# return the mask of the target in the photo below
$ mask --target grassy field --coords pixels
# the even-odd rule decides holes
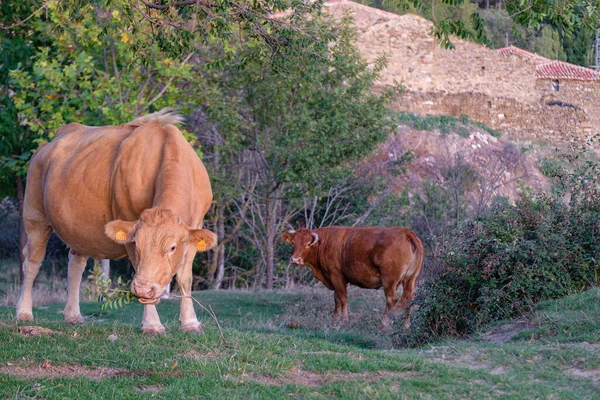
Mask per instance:
[[[202,304],[214,310],[223,329],[226,345],[222,343],[216,326],[208,314],[200,314],[207,334],[200,336],[179,333],[177,320],[178,302],[170,300],[161,303],[158,308],[168,333],[163,337],[145,337],[139,330],[142,308],[139,304],[131,304],[117,310],[102,310],[98,303],[84,303],[81,308],[88,322],[82,326],[68,326],[62,323],[62,303],[34,308],[35,322],[16,324],[13,307],[0,307],[0,398],[100,398],[104,399],[149,398],[342,398],[346,399],[449,398],[540,398],[573,399],[600,398],[600,290],[596,289],[578,295],[542,305],[537,312],[526,319],[499,324],[469,340],[437,343],[414,349],[393,349],[393,333],[379,329],[379,314],[383,308],[383,294],[375,291],[351,290],[352,323],[338,327],[330,322],[332,295],[326,290],[313,289],[281,292],[202,292],[194,294]],[[46,328],[53,332],[32,332],[27,326]]]

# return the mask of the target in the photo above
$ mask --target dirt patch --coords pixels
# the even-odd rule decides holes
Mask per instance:
[[[490,367],[488,360],[484,356],[484,354],[477,350],[471,350],[466,353],[462,354],[457,353],[456,350],[448,346],[440,346],[438,347],[433,347],[429,350],[422,352],[425,353],[434,354],[428,358],[432,361],[456,365],[473,370],[485,369],[489,369]],[[503,373],[502,371],[497,374]]]
[[[0,374],[6,374],[26,378],[56,378],[60,377],[67,378],[76,378],[81,377],[92,380],[97,380],[114,377],[118,378],[131,377],[144,377],[154,375],[158,375],[165,378],[172,377],[178,377],[182,375],[182,370],[161,371],[151,370],[128,370],[116,368],[103,367],[92,369],[79,365],[55,365],[49,360],[45,360],[41,363],[25,362],[8,362],[4,365],[0,365]],[[202,376],[202,372],[194,372],[195,375]]]
[[[135,388],[136,392],[147,393],[155,394],[157,393],[161,390],[163,389],[164,385],[151,385],[147,386],[145,385],[141,385]]]
[[[13,363],[9,362],[4,365],[0,366],[0,373],[8,374],[26,378],[56,378],[60,377],[71,378],[82,377],[93,380],[99,380],[105,378],[113,377],[126,372],[125,370],[105,367],[101,367],[96,369],[89,369],[80,365],[53,365],[50,360],[45,360],[39,364],[31,363]]]
[[[581,369],[575,368],[571,368],[570,371],[572,375],[585,378],[590,379],[595,383],[600,383],[600,369],[588,370]]]
[[[19,326],[17,330],[20,335],[25,336],[36,336],[49,335],[54,334],[59,332],[46,328],[38,326]]]
[[[350,357],[348,358],[359,360],[363,360],[363,358],[361,355],[355,354],[351,352],[344,353],[329,351],[315,351],[311,352],[299,352],[296,354],[307,355],[324,355],[341,356]]]
[[[502,375],[506,373],[506,369],[504,367],[500,366],[490,371],[490,374],[495,375]]]
[[[386,378],[404,378],[411,374],[407,372],[401,372],[383,371],[373,372],[351,373],[316,373],[303,370],[299,368],[294,368],[282,376],[277,377],[259,376],[254,376],[249,379],[264,384],[273,386],[294,385],[312,387],[319,387],[329,383],[341,381],[352,381],[358,379],[366,380],[370,382]]]
[[[495,326],[483,334],[482,333],[482,338],[495,344],[502,344],[506,343],[516,336],[524,330],[535,328],[536,326],[532,321],[522,320],[517,320],[515,321]]]

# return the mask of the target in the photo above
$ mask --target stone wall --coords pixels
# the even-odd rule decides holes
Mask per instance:
[[[561,104],[565,106],[571,106],[586,109],[588,117],[589,130],[595,134],[600,134],[600,81],[559,80],[558,85],[558,91],[554,91],[553,81],[546,79],[538,79],[536,82],[536,92],[541,94],[541,102],[548,104]]]
[[[530,134],[535,137],[567,141],[587,139],[591,134],[600,134],[600,81],[588,81],[560,80],[558,92],[554,92],[551,80],[536,78],[536,64],[547,59],[525,51],[513,54],[506,54],[454,37],[455,50],[442,49],[429,34],[432,23],[421,17],[409,14],[401,16],[345,0],[325,3],[325,6],[336,19],[347,13],[351,15],[358,31],[357,46],[365,59],[372,61],[386,55],[388,62],[378,84],[385,87],[399,82],[405,86],[407,94],[395,104],[397,110],[440,115],[468,115],[471,119],[483,122],[494,128],[506,133],[524,137]]]
[[[347,1],[325,3],[326,8],[336,17],[350,14],[359,33],[356,44],[362,56],[368,61],[372,61],[381,56],[387,57],[387,66],[383,72],[379,81],[380,85],[391,85],[398,81],[409,89],[416,92],[443,91],[450,93],[478,92],[516,98],[521,101],[528,102],[536,101],[539,96],[535,94],[535,59],[518,55],[505,56],[484,46],[456,38],[452,38],[455,50],[443,49],[429,33],[433,23],[424,18],[411,14],[399,15]]]
[[[419,114],[460,116],[464,114],[473,120],[482,122],[491,127],[504,133],[525,139],[532,139],[549,140],[556,143],[573,142],[585,143],[592,134],[590,119],[586,110],[568,105],[560,104],[525,104],[510,98],[495,97],[480,93],[413,92],[409,91],[398,97],[393,104],[393,108],[399,111],[407,111]]]

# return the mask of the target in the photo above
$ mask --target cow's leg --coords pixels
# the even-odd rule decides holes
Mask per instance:
[[[410,329],[410,319],[411,303],[414,297],[416,282],[418,276],[414,276],[414,277],[410,279],[403,282],[403,292],[399,303],[398,308],[405,311],[404,325],[404,329]]]
[[[333,282],[332,279],[332,283],[334,287],[334,298],[335,302],[334,317],[334,321],[344,322],[348,321],[348,309],[347,304],[348,300],[347,295],[347,283],[343,281]]]
[[[142,321],[142,331],[147,335],[153,336],[158,335],[165,335],[165,329],[161,322],[155,305],[144,305],[144,309]]]
[[[34,281],[38,273],[44,257],[48,240],[52,231],[50,227],[43,223],[30,221],[24,221],[27,234],[27,243],[24,249],[25,260],[23,266],[24,278],[19,299],[17,303],[17,312],[16,319],[20,321],[33,321],[32,306],[32,290]]]
[[[341,303],[341,299],[337,290],[335,291],[334,292],[334,304],[335,302],[334,311],[334,315],[333,313],[334,321],[338,320],[342,313],[341,310],[342,310]]]
[[[398,279],[387,279],[383,278],[383,286],[384,292],[386,299],[386,309],[382,319],[382,323],[384,328],[390,328],[391,326],[390,316],[394,314],[395,308],[398,302],[397,289],[399,285]]]
[[[64,311],[64,319],[66,323],[83,324],[84,320],[80,312],[80,308],[79,303],[80,299],[79,295],[82,276],[88,258],[72,252],[69,252],[68,273],[68,296]]]
[[[389,314],[393,312],[394,308],[398,302],[397,289],[399,285],[398,281],[392,280],[384,280],[383,285],[384,292],[386,299],[386,309],[384,315],[388,316]]]
[[[180,303],[180,318],[181,328],[184,332],[191,333],[204,333],[202,325],[197,318],[191,297],[192,281],[192,265],[195,254],[192,253],[187,255],[184,263],[177,272],[176,279],[183,296]]]

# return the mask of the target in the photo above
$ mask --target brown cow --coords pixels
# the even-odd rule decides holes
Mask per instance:
[[[179,115],[163,111],[138,118],[127,124],[119,126],[90,127],[74,123],[59,128],[53,141],[40,147],[31,160],[28,172],[23,214],[23,219],[28,241],[24,251],[26,258],[23,266],[25,275],[17,308],[17,320],[32,320],[32,286],[44,257],[48,239],[53,230],[71,249],[68,265],[68,297],[64,312],[65,322],[84,323],[79,306],[79,289],[87,258],[114,259],[129,257],[136,272],[130,289],[144,306],[142,329],[146,334],[165,334],[165,329],[161,323],[155,306],[175,275],[184,293],[190,294],[192,281],[192,263],[197,250],[204,251],[216,245],[216,235],[202,228],[203,218],[212,203],[212,191],[206,169],[193,149],[173,123],[182,122]],[[181,329],[187,332],[202,332],[202,327],[197,319],[191,298],[183,298],[180,307]]]
[[[411,230],[400,227],[389,228],[381,227],[351,227],[334,226],[315,230],[301,229],[285,232],[281,237],[287,242],[293,244],[293,253],[289,262],[300,265],[308,265],[317,279],[334,292],[335,307],[334,319],[348,320],[347,299],[347,287],[348,283],[364,288],[377,289],[383,287],[386,298],[385,320],[389,314],[398,310],[406,310],[405,327],[409,328],[410,324],[408,308],[413,297],[416,283],[423,261],[423,247],[421,241]],[[401,283],[404,288],[399,303],[396,291]]]

